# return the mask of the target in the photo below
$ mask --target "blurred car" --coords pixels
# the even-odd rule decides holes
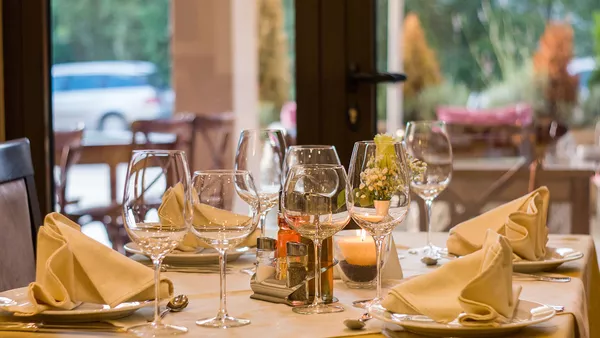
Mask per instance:
[[[88,129],[107,130],[127,130],[132,121],[140,119],[150,119],[162,117],[162,109],[160,99],[160,90],[156,84],[156,66],[150,62],[136,61],[98,61],[94,62],[83,62],[56,64],[52,68],[53,119],[55,130],[71,129],[82,124]]]
[[[582,102],[586,100],[589,95],[589,81],[591,76],[593,72],[597,67],[595,59],[592,57],[583,57],[581,58],[575,58],[567,65],[567,70],[570,75],[575,75],[579,76],[579,100]]]

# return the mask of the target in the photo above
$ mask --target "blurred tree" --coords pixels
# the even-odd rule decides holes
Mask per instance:
[[[125,0],[52,0],[52,57],[53,63],[80,61],[111,60],[140,60],[153,62],[157,65],[159,76],[164,84],[170,83],[170,59],[169,0]]]
[[[273,121],[279,120],[279,114],[284,103],[288,100],[290,83],[288,66],[289,60],[286,35],[284,29],[284,17],[282,0],[259,0],[258,4],[259,16],[258,24],[259,80],[260,101],[271,103],[272,107],[270,119],[266,119]]]
[[[440,69],[434,51],[428,46],[426,38],[417,15],[413,13],[409,13],[405,18],[403,26],[403,38],[402,36],[404,70],[407,76],[407,80],[403,86],[404,97],[408,99],[412,98],[419,94],[425,87],[436,85],[441,82],[441,78]]]
[[[563,22],[554,21],[547,24],[544,33],[540,39],[538,50],[534,56],[534,68],[537,73],[545,74],[548,80],[546,87],[546,100],[549,111],[547,112],[553,117],[557,117],[558,110],[562,104],[574,103],[577,99],[578,81],[578,77],[570,75],[567,70],[567,66],[571,60],[573,53],[573,30],[570,24]]]
[[[595,24],[594,31],[594,37],[595,49],[596,63],[597,67],[590,77],[588,85],[590,88],[596,86],[600,86],[600,11],[594,12],[594,20]]]

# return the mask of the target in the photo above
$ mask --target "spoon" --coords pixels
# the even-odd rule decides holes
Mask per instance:
[[[347,328],[353,330],[359,330],[365,327],[366,326],[365,322],[373,318],[372,317],[369,313],[365,313],[358,319],[348,319],[344,320],[344,323]]]
[[[176,296],[169,301],[166,306],[166,309],[162,311],[159,315],[161,319],[165,317],[169,312],[179,312],[183,310],[187,307],[189,303],[189,298],[185,295],[181,294]],[[147,321],[151,321],[153,320],[149,320]]]
[[[434,266],[438,264],[438,258],[435,257],[425,256],[421,258],[421,262],[425,264],[427,266]]]

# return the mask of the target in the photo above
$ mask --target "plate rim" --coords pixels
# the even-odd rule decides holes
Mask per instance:
[[[185,252],[176,254],[170,253],[165,256],[165,258],[175,258],[192,259],[200,257],[214,257],[218,258],[219,255],[218,252],[202,254],[203,253],[190,253]],[[131,245],[138,245],[131,241],[124,244],[124,250],[130,253],[134,254],[138,254],[146,256],[141,250],[131,247]],[[241,255],[249,251],[252,248],[248,246],[243,246],[234,249],[236,250],[226,252],[228,256],[237,255]]]
[[[549,320],[556,316],[556,311],[547,305],[536,302],[523,299],[519,299],[519,303],[524,302],[531,303],[532,305],[541,306],[548,308],[549,314],[541,318],[527,322],[521,322],[502,324],[495,326],[464,326],[460,325],[448,326],[450,325],[436,322],[421,322],[409,320],[405,322],[410,325],[404,325],[398,322],[388,319],[376,312],[372,313],[370,309],[366,309],[373,317],[384,322],[400,326],[410,331],[412,328],[442,331],[464,332],[468,331],[470,332],[486,330],[491,330],[493,331],[517,329],[541,323]],[[381,304],[376,304],[378,305],[387,312],[391,312],[384,308]]]
[[[72,309],[68,310],[49,308],[33,316],[78,316],[97,315],[104,314],[108,315],[113,314],[129,312],[133,312],[137,310],[154,304],[154,300],[147,300],[145,301],[136,301],[119,303],[119,305],[126,304],[131,304],[131,305],[119,308],[115,307],[110,307],[107,309],[103,308],[99,309],[79,309],[80,305]],[[14,297],[10,297],[10,293],[16,293],[21,292],[26,293],[28,288],[27,286],[24,287],[16,288],[0,292],[0,297],[5,297],[16,301]],[[14,313],[5,309],[0,305],[0,310],[14,315]],[[96,304],[102,306],[108,306],[108,304],[86,303],[89,304]],[[80,304],[87,304],[83,302]]]

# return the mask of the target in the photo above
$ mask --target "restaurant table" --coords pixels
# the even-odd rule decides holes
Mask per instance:
[[[595,173],[596,167],[594,163],[575,160],[548,160],[538,166],[534,176],[534,182],[530,182],[532,170],[524,157],[497,157],[495,158],[455,158],[453,162],[453,171],[451,183],[448,187],[435,201],[450,204],[450,218],[449,227],[476,216],[482,213],[488,204],[501,204],[515,199],[528,193],[529,184],[533,183],[534,187],[547,186],[551,192],[551,206],[555,203],[567,203],[570,207],[570,233],[583,234],[589,234],[590,230],[591,202],[590,203],[591,180]],[[420,204],[420,230],[426,229],[424,204],[421,199],[417,199]]]
[[[364,330],[352,331],[345,328],[343,320],[349,318],[357,318],[365,311],[351,306],[352,301],[373,297],[375,290],[354,290],[346,288],[342,281],[336,279],[334,293],[347,310],[341,313],[316,315],[302,315],[294,313],[289,306],[250,299],[249,276],[238,271],[242,267],[251,266],[253,259],[251,255],[246,255],[229,265],[234,270],[227,275],[228,307],[230,315],[251,319],[252,323],[248,326],[224,330],[198,327],[194,322],[200,318],[214,316],[217,311],[219,300],[219,274],[165,273],[174,283],[176,294],[187,294],[191,303],[183,312],[167,314],[165,322],[186,326],[190,330],[186,337],[335,337],[359,335],[363,338],[380,337],[421,337],[402,331],[400,327],[384,325],[376,319],[370,320]],[[555,283],[535,281],[514,281],[524,286],[520,298],[545,304],[565,306],[565,312],[546,322],[526,328],[510,337],[593,337],[600,334],[598,323],[600,297],[597,288],[600,278],[595,250],[591,237],[584,235],[550,235],[549,245],[555,247],[570,247],[585,253],[582,259],[564,264],[552,273],[572,276],[570,283]],[[407,254],[408,246],[419,246],[425,242],[425,234],[397,232],[393,234],[398,247],[405,278],[425,273],[436,267],[427,267],[420,263],[418,256]],[[128,317],[115,322],[127,326],[144,321],[151,317],[152,308],[145,308]],[[96,337],[119,336],[119,334],[39,334],[38,337]],[[444,245],[448,233],[434,233],[433,242],[437,245]],[[28,337],[33,335],[29,333],[14,333],[0,332],[0,337]],[[384,287],[389,288],[391,283],[387,281]],[[591,335],[588,334],[588,322],[590,326]]]

